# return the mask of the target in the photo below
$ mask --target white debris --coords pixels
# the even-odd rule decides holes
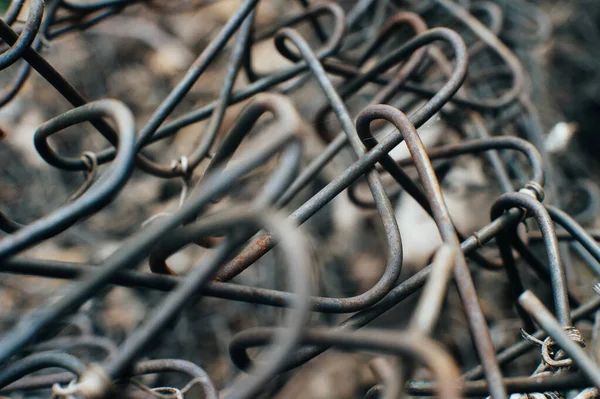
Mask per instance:
[[[446,177],[442,192],[451,217],[458,231],[466,235],[472,233],[489,222],[489,204],[493,203],[494,195],[489,189],[481,161],[475,158],[463,158],[460,164],[453,167]],[[410,195],[403,193],[396,208],[396,216],[401,234],[404,257],[404,267],[414,272],[419,270],[426,265],[431,257],[442,242],[435,222]]]
[[[575,123],[560,122],[555,125],[551,130],[546,138],[545,143],[545,147],[548,152],[553,153],[557,153],[565,150],[577,130],[577,124]]]

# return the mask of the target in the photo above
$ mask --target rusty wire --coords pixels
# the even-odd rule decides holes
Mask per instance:
[[[482,2],[467,7],[452,0],[416,2],[358,1],[351,5],[331,1],[316,5],[299,0],[300,11],[259,32],[255,27],[257,0],[244,0],[143,125],[137,127],[135,116],[119,99],[87,99],[45,59],[43,45],[102,23],[137,3],[155,12],[181,12],[204,7],[211,1],[174,2],[131,0],[69,1],[13,0],[0,23],[0,38],[6,43],[0,56],[0,70],[19,62],[19,73],[0,95],[2,107],[18,98],[33,69],[74,107],[38,127],[32,144],[47,165],[72,173],[87,172],[86,182],[66,204],[26,226],[10,217],[11,209],[0,214],[0,272],[72,280],[59,299],[23,314],[0,338],[0,391],[7,392],[51,389],[56,396],[114,397],[133,387],[152,397],[181,397],[198,383],[207,398],[251,398],[266,390],[270,380],[330,350],[361,351],[396,356],[394,363],[377,357],[372,367],[383,383],[370,388],[366,397],[439,396],[450,398],[487,395],[499,399],[511,394],[541,393],[549,398],[600,386],[600,371],[575,323],[591,319],[600,306],[598,296],[584,303],[568,282],[568,271],[574,268],[559,241],[579,242],[593,259],[587,265],[599,277],[600,248],[594,231],[588,231],[562,209],[555,168],[543,146],[542,128],[529,92],[527,72],[512,50],[502,42],[504,11],[516,6]],[[388,258],[379,279],[366,291],[347,297],[322,296],[310,282],[311,250],[300,227],[340,195],[347,195],[355,205],[374,210],[382,225]],[[184,179],[179,209],[151,220],[98,265],[24,257],[22,252],[67,230],[85,218],[98,213],[126,188],[135,169],[160,179]],[[229,342],[230,359],[241,371],[218,392],[206,371],[174,352],[171,359],[141,360],[183,310],[205,296],[286,309],[281,326],[240,331]],[[65,321],[91,299],[114,286],[142,288],[163,292],[163,299],[136,329],[119,342],[89,332],[73,336],[55,336]],[[504,194],[488,204],[491,222],[466,235],[455,227],[440,186],[440,171],[450,160],[467,154],[484,157]],[[402,193],[412,196],[435,223],[443,241],[430,265],[402,281],[403,235],[412,233],[399,229],[392,203]],[[473,276],[480,268],[508,274],[513,313],[521,318],[522,337],[514,336],[513,345],[497,351]],[[454,279],[480,365],[466,371],[434,334]],[[231,41],[232,47],[219,96],[207,105],[172,117],[174,110]],[[288,291],[244,285],[230,282],[276,246],[287,268]],[[53,149],[47,139],[64,129],[88,121],[111,145],[100,152],[82,151],[80,157],[68,157]],[[304,163],[305,133],[293,92],[315,79],[326,102],[311,116],[324,150]],[[184,127],[208,119],[200,144],[174,160],[152,158],[143,151],[150,144],[168,140]],[[406,330],[360,329],[423,288]],[[438,115],[456,125],[463,135],[460,142],[426,148],[417,130]],[[211,249],[211,256],[186,275],[179,275],[167,265],[167,258],[192,242]],[[270,73],[258,72],[251,58],[254,47],[268,40],[292,65]],[[343,171],[306,200],[297,203],[297,196],[342,152],[351,158]],[[265,181],[244,206],[219,206],[250,172],[262,174]],[[184,388],[148,386],[133,377],[174,371],[186,374],[191,382]],[[504,365],[537,349],[540,367],[521,377],[505,377]],[[350,314],[336,326],[307,327],[311,313]],[[243,101],[247,103],[223,139],[219,137],[227,109]],[[258,140],[249,133],[262,123],[266,118],[273,127],[267,140]],[[554,306],[554,314],[531,292],[547,286]],[[389,151],[404,141],[411,156],[394,160]],[[360,106],[350,100],[367,87],[378,89]],[[418,364],[430,370],[431,381],[414,380]],[[523,279],[525,265],[538,274],[532,289]],[[523,236],[517,228],[532,219],[539,227]],[[73,348],[101,351],[104,356],[78,356]],[[308,24],[316,37],[309,40],[296,28]],[[500,256],[481,250],[495,239]],[[357,192],[366,183],[372,199],[362,200]],[[539,259],[532,249],[541,242],[547,257]],[[28,11],[23,25],[15,23],[26,2]],[[246,349],[263,346],[270,348],[252,357]],[[41,375],[29,375],[47,368],[68,370]],[[151,273],[134,270],[147,259]],[[248,84],[235,86],[239,74],[244,73]],[[523,153],[524,159],[509,155],[506,150]],[[267,172],[260,168],[269,162],[277,164]],[[383,136],[374,133],[383,126],[389,127]],[[333,119],[339,123],[339,133],[330,126]]]

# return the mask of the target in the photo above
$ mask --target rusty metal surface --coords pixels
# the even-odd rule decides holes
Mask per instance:
[[[600,300],[593,282],[600,277],[598,231],[582,217],[597,218],[593,210],[570,215],[563,210],[570,197],[560,184],[565,177],[549,151],[531,89],[530,73],[509,44],[539,43],[549,36],[542,8],[528,4],[519,16],[509,15],[521,1],[496,2],[423,1],[289,2],[289,13],[266,24],[259,17],[261,0],[236,2],[188,68],[150,112],[140,115],[118,98],[88,98],[49,61],[53,43],[90,30],[138,6],[152,14],[200,12],[215,4],[209,1],[96,0],[91,2],[58,0],[13,0],[0,22],[0,70],[12,79],[0,94],[0,107],[17,103],[34,75],[53,88],[54,101],[66,101],[71,108],[36,126],[29,145],[47,166],[85,179],[59,207],[26,224],[10,216],[17,211],[0,203],[0,273],[24,281],[29,276],[69,281],[56,294],[2,323],[0,338],[0,392],[7,395],[101,398],[122,396],[235,398],[276,397],[299,369],[312,367],[310,361],[332,351],[368,352],[374,379],[362,394],[368,397],[430,396],[507,398],[509,394],[561,397],[597,397],[600,380],[598,361]],[[138,177],[181,184],[176,207],[135,223],[110,254],[94,262],[29,256],[29,251],[77,229],[83,223],[118,205]],[[237,373],[214,383],[211,373],[196,365],[208,362],[168,346],[175,325],[189,307],[202,308],[210,298],[249,305],[244,312],[260,314],[259,308],[283,308],[275,326],[247,327],[224,339]],[[310,238],[308,225],[346,204],[377,228],[375,238],[357,234],[365,247],[376,241],[374,261],[346,260],[345,267],[374,268],[377,276],[337,297],[315,279],[315,257],[353,233],[342,223],[337,242]],[[92,300],[105,297],[120,286],[160,295],[140,321],[118,339],[94,325],[97,314],[88,309]],[[457,184],[456,165],[462,158],[482,167],[490,192],[479,205],[469,208],[467,194],[460,212],[447,185]],[[67,155],[53,144],[63,130],[88,122],[104,141],[104,149],[78,148],[79,156]],[[274,275],[286,285],[266,288],[245,283],[244,276],[267,258],[276,260]],[[186,98],[219,61],[217,93],[202,105],[190,106]],[[165,154],[178,133],[203,121],[194,134],[198,139],[172,160],[150,146],[162,145]],[[180,271],[168,259],[190,246],[198,246],[204,255],[190,270]],[[272,46],[285,67],[263,71],[255,54],[265,42]],[[434,229],[407,223],[399,216],[409,200]],[[156,379],[141,376],[180,373],[188,379],[184,387],[156,386]],[[378,319],[407,303],[396,325],[381,328]],[[488,221],[465,228],[460,220],[479,210],[489,215]],[[598,189],[592,181],[578,183],[592,208]],[[416,243],[430,247],[428,263],[412,256]],[[448,342],[459,335],[466,336],[467,354]],[[499,339],[496,332],[506,321],[518,326]],[[460,329],[448,321],[458,314],[464,319]],[[162,346],[169,357],[149,359]],[[0,147],[12,137],[2,129]],[[591,338],[579,331],[593,324]],[[524,359],[536,366],[510,366]],[[226,310],[219,305],[208,310],[218,315]],[[350,270],[338,274],[340,286]],[[541,61],[531,54],[527,65]],[[125,313],[128,302],[118,304]]]

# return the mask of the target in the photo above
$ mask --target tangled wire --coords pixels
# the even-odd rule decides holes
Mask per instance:
[[[598,234],[581,226],[596,217],[588,208],[571,217],[566,211],[573,196],[562,187],[566,174],[554,160],[534,101],[541,90],[535,68],[541,62],[535,52],[551,36],[548,18],[538,6],[518,0],[493,2],[367,0],[313,4],[303,0],[286,5],[291,11],[268,25],[259,21],[259,0],[242,0],[177,82],[144,121],[119,99],[88,100],[42,53],[53,54],[55,40],[97,27],[138,5],[151,13],[205,12],[213,1],[75,0],[13,0],[0,23],[1,71],[19,63],[18,71],[0,94],[0,106],[7,107],[20,99],[34,71],[53,87],[55,96],[71,106],[36,128],[31,145],[47,165],[86,179],[61,206],[26,225],[15,219],[12,207],[0,214],[0,273],[70,280],[55,297],[7,322],[0,340],[0,388],[2,392],[92,398],[144,395],[163,399],[200,396],[236,399],[277,395],[300,366],[330,350],[376,353],[370,367],[379,382],[366,391],[366,398],[437,395],[448,398],[534,394],[550,397],[597,397],[600,379],[597,355],[600,297],[592,292],[593,283],[576,283],[581,262],[588,276],[600,276]],[[273,326],[245,328],[227,339],[229,358],[240,372],[218,384],[185,353],[169,352],[169,359],[147,359],[165,342],[185,309],[204,303],[208,297],[280,309]],[[174,191],[176,206],[166,207],[137,224],[101,262],[75,262],[27,256],[24,252],[76,229],[81,223],[106,211],[141,176],[182,182]],[[321,216],[321,210],[346,212],[341,197],[373,225],[378,248],[385,248],[384,265],[371,286],[334,295],[315,258],[321,249],[302,225]],[[141,322],[119,339],[77,322],[92,298],[104,297],[117,286],[161,292],[160,298]],[[465,231],[459,220],[475,208],[453,213],[445,183],[455,182],[456,165],[464,159],[485,163],[482,172],[497,192],[478,207],[491,216],[489,223]],[[87,122],[110,144],[102,150],[78,149],[80,155],[66,155],[59,148],[59,132]],[[276,274],[286,278],[285,287],[266,288],[233,281],[275,248]],[[440,339],[445,312],[460,313],[478,365]],[[223,57],[218,94],[205,105],[183,110],[192,87]],[[385,329],[366,326],[420,291],[405,317],[408,325]],[[433,233],[421,233],[421,225],[402,225],[396,205],[410,203],[436,225]],[[176,134],[205,121],[195,132],[196,141],[173,159],[164,159]],[[493,285],[504,284],[503,294],[493,300],[509,304],[492,323],[482,272]],[[202,248],[202,258],[184,272],[168,259],[191,245]],[[180,372],[189,379],[183,388],[152,386],[156,381],[141,376]],[[522,333],[510,334],[510,344],[501,344],[491,330],[503,320],[517,320]],[[265,70],[256,53],[264,43],[273,45],[282,66]],[[514,376],[507,364],[531,356],[540,365]],[[413,241],[431,245],[425,262],[408,256]],[[578,323],[594,322],[592,344],[587,346]],[[595,203],[595,185],[580,184],[591,208]],[[361,271],[371,266],[362,260],[356,261]],[[400,273],[412,261],[410,276]],[[453,280],[459,300],[452,301]],[[538,297],[551,300],[551,311]],[[565,143],[553,152],[568,151]]]

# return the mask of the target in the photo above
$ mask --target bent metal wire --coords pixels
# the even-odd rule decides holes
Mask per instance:
[[[331,1],[315,5],[299,0],[297,13],[256,34],[255,14],[260,0],[244,0],[139,130],[132,112],[118,99],[87,100],[41,55],[42,43],[95,26],[138,2],[160,12],[204,7],[209,1],[102,0],[87,2],[60,0],[13,0],[0,23],[0,37],[5,44],[0,55],[0,70],[20,62],[20,71],[0,95],[0,106],[15,100],[33,69],[74,107],[43,124],[34,132],[34,147],[47,164],[69,172],[88,171],[88,180],[69,202],[38,220],[25,226],[0,212],[0,272],[73,280],[63,297],[25,314],[0,337],[0,392],[52,389],[55,396],[111,397],[131,385],[154,397],[182,397],[197,383],[207,398],[250,398],[260,394],[275,375],[296,368],[328,350],[365,351],[398,357],[397,364],[377,358],[373,366],[382,380],[366,396],[393,398],[403,394],[452,398],[489,395],[495,399],[536,392],[554,398],[570,389],[580,393],[591,387],[600,388],[600,370],[574,323],[591,318],[600,307],[600,297],[582,304],[567,282],[565,271],[572,267],[559,248],[558,239],[577,241],[600,263],[600,248],[593,236],[561,209],[552,167],[541,143],[541,128],[527,90],[527,74],[514,53],[498,37],[503,28],[504,8],[484,1],[469,8],[451,0],[422,2],[357,1],[351,7]],[[383,225],[388,252],[383,274],[372,287],[354,297],[319,297],[309,283],[310,249],[300,227],[345,190],[357,206],[375,209]],[[21,252],[66,230],[108,205],[125,186],[136,168],[157,178],[197,178],[198,182],[177,211],[147,224],[98,265],[26,258]],[[230,357],[241,373],[219,392],[204,369],[177,357],[140,361],[149,345],[156,341],[183,309],[204,296],[288,309],[282,326],[241,331],[230,340]],[[489,206],[492,222],[465,238],[452,223],[432,160],[457,158],[465,154],[484,156],[505,193]],[[140,287],[165,292],[164,301],[121,343],[88,333],[73,337],[47,337],[90,299],[113,286]],[[403,259],[402,235],[386,188],[381,177],[386,173],[408,194],[433,218],[443,241],[431,264],[401,282]],[[498,272],[505,269],[512,287],[512,302],[521,320],[523,334],[509,347],[497,352],[472,275],[475,265]],[[432,335],[446,301],[446,290],[453,275],[481,366],[462,372],[455,358]],[[229,42],[234,42],[220,95],[212,103],[174,118],[169,116]],[[291,94],[310,78],[316,80],[327,102],[314,116],[315,129],[327,147],[303,166],[304,141],[302,122]],[[228,282],[277,246],[286,265],[289,291],[252,287]],[[96,153],[84,151],[79,159],[62,155],[50,146],[47,139],[67,127],[89,121],[111,145]],[[198,147],[174,161],[151,159],[141,152],[147,145],[169,138],[186,126],[208,118],[209,122]],[[277,164],[248,205],[210,212],[210,205],[223,199],[243,177],[273,159]],[[460,131],[475,131],[475,139],[466,134],[461,143],[425,149],[417,130],[436,114],[455,123]],[[347,146],[355,157],[346,169],[288,215],[285,207]],[[423,288],[406,331],[360,329]],[[212,256],[186,276],[178,276],[166,263],[167,258],[192,242],[213,249]],[[270,73],[257,73],[250,57],[256,44],[268,40],[292,65]],[[526,286],[516,264],[528,265],[553,294],[554,316]],[[532,351],[539,344],[540,366],[528,376],[505,378],[501,366]],[[134,376],[175,371],[187,375],[191,382],[184,388],[149,388]],[[310,312],[352,314],[336,327],[306,328]],[[265,113],[277,132],[266,142],[245,138]],[[217,137],[229,106],[249,100],[224,138]],[[379,88],[364,107],[348,106],[348,101],[367,85]],[[105,356],[93,362],[67,352],[74,347],[101,349]],[[527,160],[516,177],[505,150],[521,152]],[[359,201],[354,191],[364,176],[374,201]],[[529,218],[540,226],[524,240],[516,228]],[[501,260],[484,256],[479,250],[496,238]],[[432,381],[414,381],[415,364],[422,364],[431,371]],[[397,161],[388,153],[404,140],[411,156]],[[383,120],[395,128],[383,137],[373,135],[372,127]],[[308,24],[320,43],[309,42],[296,28]],[[540,261],[529,247],[541,241],[548,257]],[[484,56],[489,50],[502,64],[491,70]],[[152,274],[132,270],[147,258]],[[247,348],[269,346],[252,360]],[[328,122],[333,114],[342,130],[336,135]],[[33,376],[29,374],[50,368],[69,371]],[[245,86],[233,87],[242,70],[248,79]],[[237,151],[244,139],[252,141],[251,150]],[[17,18],[28,5],[25,23],[18,27]],[[404,169],[416,166],[419,183]],[[401,26],[409,27],[413,37],[406,40]],[[99,164],[109,167],[94,181]],[[397,11],[382,20],[380,9]],[[566,229],[556,235],[554,222]],[[512,126],[524,137],[510,135]],[[198,165],[208,165],[200,178]]]

